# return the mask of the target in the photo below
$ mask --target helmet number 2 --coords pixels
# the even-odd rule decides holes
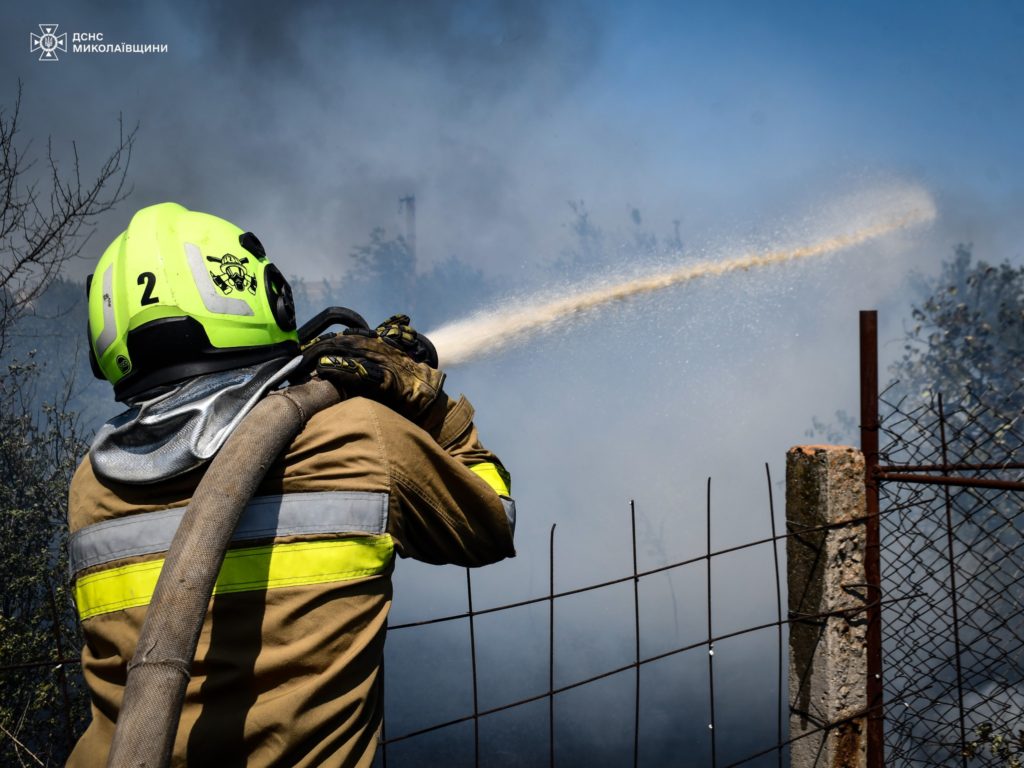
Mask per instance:
[[[140,304],[143,306],[155,304],[159,303],[159,298],[153,295],[153,291],[155,287],[156,277],[154,273],[150,272],[143,272],[138,275],[137,284],[145,286]]]

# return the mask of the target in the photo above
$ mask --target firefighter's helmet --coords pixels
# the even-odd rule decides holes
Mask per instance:
[[[102,255],[95,271],[87,280],[89,342],[94,374],[112,382],[117,400],[126,400],[152,388],[202,374],[294,355],[299,351],[292,291],[282,273],[268,259],[257,237],[218,217],[190,210],[172,202],[142,208]]]

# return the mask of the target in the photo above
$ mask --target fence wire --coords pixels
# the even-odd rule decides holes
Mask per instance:
[[[419,621],[390,625],[389,633],[410,631],[444,622],[463,622],[469,637],[473,686],[472,711],[398,734],[386,721],[380,756],[382,766],[389,765],[389,752],[400,743],[450,731],[452,742],[426,741],[423,758],[432,753],[455,751],[451,744],[467,737],[459,728],[472,724],[473,750],[456,763],[475,766],[512,765],[664,765],[663,758],[644,757],[643,720],[652,716],[642,669],[659,661],[687,654],[685,663],[696,669],[704,664],[702,691],[678,691],[679,703],[702,693],[707,702],[702,737],[693,729],[685,751],[672,758],[671,764],[731,768],[735,766],[789,766],[788,718],[790,714],[787,685],[788,627],[795,622],[819,621],[834,616],[857,621],[869,608],[868,604],[814,615],[784,614],[779,549],[790,539],[841,527],[864,525],[868,517],[781,533],[777,532],[771,474],[765,465],[768,488],[766,511],[770,519],[771,535],[731,547],[713,549],[712,487],[707,481],[705,554],[639,571],[636,556],[636,511],[631,503],[633,573],[569,590],[556,590],[557,556],[554,525],[551,529],[549,556],[549,589],[546,595],[476,611],[472,609],[472,581],[467,571],[467,611]],[[547,606],[547,687],[483,710],[479,707],[475,619],[488,614],[507,612],[533,605]],[[557,606],[567,598],[587,592],[602,591],[633,583],[633,660],[597,674],[557,684],[556,633],[560,632]],[[624,749],[611,763],[591,753],[583,763],[578,754],[568,753],[559,745],[566,729],[557,715],[563,695],[618,675],[633,677],[628,705],[618,700],[623,712],[632,709],[632,750],[628,758]],[[642,615],[638,592],[641,581],[677,569],[702,575],[706,593],[702,602],[706,620],[706,636],[647,657],[641,654]],[[715,616],[716,588],[712,576],[712,562],[732,553],[766,547],[773,549],[768,572],[744,574],[744,583],[752,587],[774,578],[774,620],[717,633]],[[543,726],[538,719],[532,731],[533,739],[546,741],[535,761],[503,761],[502,756],[488,753],[480,738],[481,721],[505,712],[543,703],[546,707]],[[772,709],[743,707],[747,715],[742,727],[719,723],[723,696],[734,700],[747,673],[742,664],[752,662],[760,668],[774,666]],[[744,661],[729,658],[724,665],[715,654],[716,645],[726,640],[762,633],[769,638],[775,652]],[[816,736],[872,713],[867,708],[835,722],[820,722],[800,735],[800,739]],[[677,732],[692,727],[680,709],[678,718],[662,725]],[[753,744],[748,736],[755,725],[759,733]],[[904,691],[905,695],[919,695],[919,686]],[[501,699],[501,690],[490,695]]]
[[[712,484],[709,478],[706,489],[704,554],[644,570],[638,568],[636,508],[630,503],[632,573],[569,590],[556,590],[557,554],[554,524],[551,528],[548,565],[549,587],[547,595],[473,611],[472,578],[467,569],[467,611],[419,621],[389,625],[388,632],[413,631],[424,626],[447,622],[464,622],[469,636],[472,683],[472,712],[402,733],[396,733],[385,723],[379,762],[387,767],[392,745],[443,731],[453,730],[452,739],[465,738],[454,728],[471,722],[473,730],[473,749],[467,765],[496,765],[497,755],[488,755],[480,742],[480,720],[539,702],[546,702],[546,728],[537,731],[547,743],[545,751],[546,765],[577,764],[578,757],[560,753],[557,711],[560,699],[567,693],[596,684],[611,677],[631,675],[631,747],[628,765],[655,764],[643,758],[642,722],[645,712],[645,692],[640,670],[656,662],[690,653],[697,653],[689,663],[704,664],[707,706],[704,736],[693,739],[692,748],[707,754],[706,764],[715,768],[755,764],[783,766],[789,742],[785,738],[784,721],[788,714],[785,680],[786,651],[784,629],[791,621],[782,614],[782,582],[778,550],[790,534],[777,534],[770,470],[765,466],[768,494],[765,508],[772,535],[732,547],[713,549]],[[548,608],[547,688],[484,710],[479,705],[475,619],[484,615],[502,613],[541,603]],[[747,754],[722,760],[720,740],[740,739],[744,733],[718,733],[716,688],[715,643],[761,632],[771,633],[776,670],[773,712],[759,714],[758,721],[771,721],[775,737]],[[555,638],[560,629],[556,604],[573,596],[628,584],[632,584],[632,661],[580,679],[556,683],[557,656]],[[706,636],[692,642],[644,657],[641,652],[642,611],[639,596],[640,582],[650,577],[681,569],[692,569],[704,576]],[[774,608],[775,620],[716,635],[713,611],[714,587],[711,564],[717,558],[750,549],[772,547],[771,572],[749,576],[759,584],[773,578],[776,597]],[[683,702],[695,692],[679,690],[679,702]],[[682,760],[682,764],[695,760],[693,752]],[[679,721],[673,728],[681,729],[687,724]]]
[[[948,397],[930,391],[923,398],[902,396],[897,384],[881,395],[878,482],[880,496],[883,663],[886,766],[996,766],[1007,768],[1020,765],[1024,750],[1024,498],[1024,391],[965,390]]]

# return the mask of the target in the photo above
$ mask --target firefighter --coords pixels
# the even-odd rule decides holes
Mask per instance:
[[[302,374],[304,359],[342,391],[343,401],[314,415],[269,471],[234,532],[203,625],[173,751],[173,765],[369,766],[375,753],[383,710],[381,668],[395,554],[432,563],[480,566],[513,556],[515,506],[510,496],[510,478],[500,461],[480,443],[467,399],[450,399],[443,390],[444,375],[429,364],[429,345],[398,315],[372,331],[329,337],[301,355],[290,288],[255,236],[219,218],[167,203],[141,209],[105,252],[88,284],[89,336],[94,373],[109,380],[126,410],[103,425],[74,476],[69,499],[70,557],[75,598],[85,637],[81,666],[91,694],[92,721],[70,757],[70,767],[103,765],[107,760],[132,655],[167,548],[206,464],[263,394]]]

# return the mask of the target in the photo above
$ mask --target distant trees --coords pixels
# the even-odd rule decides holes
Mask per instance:
[[[952,260],[946,263],[938,277],[919,283],[923,301],[911,311],[912,324],[907,331],[903,355],[892,370],[905,392],[926,396],[939,392],[952,396],[969,390],[977,394],[984,392],[998,393],[1007,412],[1020,413],[1024,400],[1021,384],[1022,365],[1024,361],[1024,267],[1013,267],[1007,261],[997,265],[973,260],[971,246],[958,245]]]
[[[361,313],[373,324],[396,312],[408,313],[418,329],[426,331],[475,311],[492,307],[495,300],[519,292],[519,285],[509,291],[506,285],[474,265],[472,253],[451,254],[427,268],[418,259],[404,236],[390,234],[384,227],[374,227],[366,241],[355,246],[348,255],[352,266],[342,281],[306,281],[293,276],[291,280],[300,321],[330,304],[345,305]],[[547,283],[596,277],[607,270],[643,262],[644,258],[678,254],[682,249],[678,220],[673,222],[673,232],[665,237],[658,237],[646,227],[641,210],[631,207],[627,208],[628,224],[623,230],[604,230],[594,220],[584,200],[568,201],[569,215],[565,227],[569,236],[559,255],[539,270]]]
[[[969,245],[959,245],[938,276],[919,281],[921,300],[912,310],[902,355],[889,371],[898,382],[887,400],[902,400],[899,411],[926,415],[909,420],[894,417],[894,429],[902,429],[913,449],[911,461],[944,461],[998,466],[1021,462],[1024,441],[1024,267],[975,260]],[[959,604],[962,618],[959,630],[965,683],[977,700],[968,713],[969,721],[991,716],[995,721],[975,725],[976,738],[964,746],[966,757],[1012,768],[1022,765],[1024,745],[1019,713],[1002,709],[1000,696],[1015,695],[1020,683],[1020,638],[1014,627],[1022,619],[1021,494],[980,489],[951,489],[948,508],[953,512]],[[906,583],[932,572],[928,536],[945,547],[945,533],[938,507],[933,507],[932,517],[920,513],[901,535],[913,543],[903,549],[905,562],[898,565],[899,579]],[[954,667],[952,629],[945,635],[939,628],[949,620],[948,604],[939,596],[920,626],[927,626],[927,638],[918,636],[915,658],[947,659],[946,670]],[[949,699],[936,702],[936,713],[953,711]],[[944,424],[940,433],[937,418],[941,395]],[[927,495],[916,504],[927,507]]]
[[[948,454],[976,463],[1002,462],[1021,446],[1024,436],[1024,379],[1024,267],[1014,267],[1008,262],[993,264],[973,258],[970,246],[960,245],[937,277],[919,280],[920,303],[913,307],[905,336],[902,356],[889,369],[896,384],[890,398],[902,397],[911,402],[932,402],[941,395],[947,407]]]
[[[62,765],[87,718],[89,697],[76,666],[65,663],[79,655],[81,640],[67,576],[67,495],[71,474],[87,447],[79,432],[74,414],[52,404],[43,406],[41,415],[35,414],[26,401],[35,371],[32,363],[8,366],[0,383],[0,584],[0,749],[0,764],[29,765],[33,756],[45,764]]]
[[[453,255],[427,269],[418,264],[405,238],[400,235],[390,236],[385,229],[379,227],[372,229],[368,241],[355,247],[350,255],[353,266],[342,283],[336,286],[324,284],[322,292],[317,285],[298,281],[294,286],[300,319],[313,314],[329,304],[342,304],[360,312],[373,325],[396,313],[405,313],[411,316],[415,327],[424,331],[486,304],[496,291],[496,285],[477,268]],[[320,306],[313,306],[313,295],[318,298]]]
[[[354,267],[352,284],[361,286],[360,297],[371,307],[380,307],[389,314],[402,311],[415,316],[416,284],[416,267],[415,258],[404,236],[389,237],[383,227],[376,227],[371,231],[369,241],[355,247],[351,255]],[[388,306],[395,308],[389,311]]]
[[[62,765],[88,714],[88,697],[76,666],[64,662],[79,655],[81,639],[67,581],[67,495],[70,476],[86,447],[74,414],[65,409],[66,402],[39,404],[36,389],[40,366],[32,351],[21,347],[18,361],[9,356],[12,329],[34,312],[37,300],[54,284],[66,263],[80,253],[99,217],[126,197],[126,175],[135,133],[120,129],[115,146],[91,181],[84,179],[77,147],[72,143],[70,169],[65,173],[50,142],[46,144],[45,161],[39,165],[33,154],[33,142],[19,134],[22,94],[20,86],[11,108],[0,107],[0,354],[4,362],[0,372],[0,697],[0,763],[7,765]],[[73,361],[55,354],[49,365],[73,377]],[[84,339],[81,328],[72,332]]]
[[[567,227],[572,237],[554,266],[579,279],[578,271],[592,272],[597,268],[615,267],[662,256],[678,257],[683,253],[684,247],[680,231],[680,219],[673,220],[673,232],[661,238],[647,226],[642,212],[638,207],[628,206],[628,224],[625,230],[604,230],[595,220],[584,200],[573,200],[568,203],[571,214]]]
[[[973,258],[971,245],[959,244],[936,277],[917,277],[918,302],[912,306],[902,343],[902,355],[890,367],[888,373],[896,388],[888,397],[905,397],[915,401],[926,401],[941,393],[948,403],[964,397],[981,398],[991,414],[976,426],[980,429],[990,429],[992,435],[1002,434],[997,421],[1009,424],[1016,422],[1024,412],[1024,275],[1024,267],[1015,267],[1006,261],[995,265]],[[856,420],[844,411],[838,411],[832,424],[814,418],[806,435],[836,442],[853,440]]]

